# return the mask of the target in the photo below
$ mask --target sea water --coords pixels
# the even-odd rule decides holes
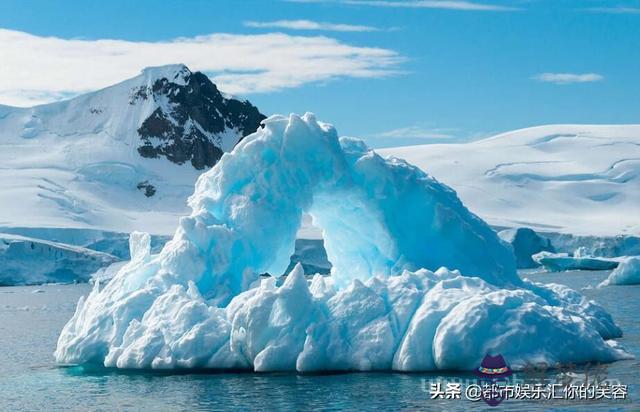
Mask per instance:
[[[473,375],[462,373],[435,374],[431,373],[408,374],[396,373],[351,373],[312,375],[289,373],[214,373],[124,372],[99,368],[63,367],[56,365],[52,356],[60,330],[73,313],[78,298],[89,293],[91,286],[86,284],[72,285],[51,285],[31,287],[0,287],[0,410],[246,410],[394,410],[398,409],[421,410],[480,410],[488,407],[482,401],[431,399],[430,383],[472,380]],[[619,341],[640,360],[640,286],[616,286],[597,289],[597,284],[607,277],[609,272],[582,272],[545,273],[524,272],[520,275],[544,283],[561,283],[580,291],[609,311],[625,333]],[[606,376],[629,386],[629,398],[625,401],[506,401],[492,410],[638,410],[640,406],[640,366],[637,359],[612,363],[605,366]],[[557,372],[547,371],[545,379],[557,378]],[[578,366],[575,373],[584,376],[584,369]]]

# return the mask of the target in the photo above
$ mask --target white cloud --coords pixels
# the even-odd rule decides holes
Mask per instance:
[[[617,7],[597,7],[585,9],[588,11],[599,13],[620,14],[640,14],[640,8],[619,6]]]
[[[136,75],[145,67],[182,62],[192,69],[205,72],[226,92],[239,94],[275,91],[321,81],[328,81],[346,77],[359,78],[374,78],[398,74],[397,67],[404,59],[395,51],[381,48],[353,46],[325,36],[295,36],[279,33],[252,35],[214,34],[156,42],[142,42],[106,39],[90,40],[38,36],[11,30],[0,29],[0,104],[25,105],[46,102],[107,86]]]
[[[409,8],[442,9],[468,11],[508,11],[519,10],[518,8],[512,7],[461,0],[369,0],[287,0],[291,2],[308,3],[335,2],[353,5],[358,5],[382,7]]]
[[[482,139],[497,134],[494,132],[485,132],[471,131],[454,127],[431,127],[427,124],[419,122],[411,125],[373,134],[363,135],[365,140],[370,147],[375,148],[398,147],[403,146],[433,144],[458,143]]]
[[[582,83],[595,82],[603,80],[605,78],[601,75],[596,73],[586,73],[582,74],[570,73],[544,73],[534,76],[537,81],[563,85],[565,84],[578,83]]]
[[[487,133],[472,132],[457,128],[434,128],[424,124],[417,123],[412,125],[363,136],[369,146],[375,148],[396,147],[412,145],[455,143],[479,139],[487,136]]]
[[[456,137],[450,133],[456,130],[452,129],[435,129],[425,128],[421,126],[414,125],[395,129],[373,135],[372,137],[379,138],[392,138],[415,139],[422,139],[427,140],[438,139],[448,139]]]
[[[307,20],[279,20],[270,22],[248,21],[244,22],[245,27],[260,28],[274,28],[279,29],[302,30],[334,31],[339,32],[365,32],[380,31],[376,27],[361,25],[339,24],[324,22],[318,22]]]

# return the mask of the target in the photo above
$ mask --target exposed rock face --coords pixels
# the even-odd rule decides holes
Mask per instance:
[[[150,87],[143,87],[132,92],[130,104],[134,105],[140,100],[154,99],[160,105],[142,124],[137,131],[141,139],[138,151],[143,157],[156,158],[163,156],[174,163],[181,164],[189,161],[196,169],[200,170],[213,166],[226,150],[231,150],[235,144],[245,136],[254,132],[265,117],[250,102],[225,97],[209,79],[206,75],[199,72],[192,73],[185,67],[177,74],[175,79],[160,78]]]
[[[145,196],[148,197],[152,197],[156,193],[156,189],[155,188],[152,184],[150,184],[148,180],[145,180],[145,181],[138,183],[137,188],[138,189],[144,192]]]

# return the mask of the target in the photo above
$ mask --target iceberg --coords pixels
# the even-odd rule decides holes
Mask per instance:
[[[619,258],[620,263],[616,269],[612,271],[608,278],[598,286],[619,285],[633,285],[640,284],[640,256],[631,256],[629,257],[623,257]]]
[[[540,252],[532,256],[533,261],[541,265],[546,269],[550,271],[588,270],[610,270],[616,268],[619,263],[617,259],[611,258],[606,258],[590,256],[576,253],[572,256],[567,253]]]
[[[532,259],[532,255],[536,254],[543,251],[552,252],[556,252],[550,240],[538,235],[533,229],[521,227],[516,229],[508,229],[498,232],[499,237],[507,242],[512,246],[516,259],[517,268],[535,268],[541,265]]]
[[[100,364],[107,367],[145,369],[209,368],[265,371],[396,370],[400,371],[467,370],[475,368],[487,352],[499,352],[516,368],[531,362],[557,363],[618,360],[631,356],[612,339],[623,334],[607,312],[578,293],[560,285],[542,285],[518,278],[513,252],[486,223],[467,210],[451,189],[401,159],[381,157],[357,139],[339,138],[334,128],[309,114],[271,117],[198,179],[194,194],[188,199],[193,213],[181,219],[174,236],[157,255],[151,252],[147,236],[131,236],[131,259],[106,286],[97,280],[89,297],[80,299],[75,312],[60,334],[54,357],[64,364]],[[279,274],[287,268],[302,217],[305,212],[322,231],[327,257],[331,264],[330,276],[305,277],[302,265],[297,264],[280,285],[275,277],[260,278],[262,273]]]

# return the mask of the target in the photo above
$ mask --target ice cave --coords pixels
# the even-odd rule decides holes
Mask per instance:
[[[564,362],[611,361],[630,357],[614,340],[623,333],[604,309],[565,286],[536,284],[518,276],[513,252],[486,223],[466,209],[453,190],[401,159],[381,157],[357,139],[339,138],[335,128],[308,115],[270,116],[257,132],[247,137],[198,179],[194,193],[189,199],[192,215],[182,218],[174,236],[159,254],[151,255],[148,235],[137,233],[131,236],[131,259],[106,286],[97,282],[89,297],[79,300],[75,314],[61,333],[55,355],[60,364],[93,364],[121,368],[177,369],[182,368],[245,369],[260,371],[395,370],[399,371],[472,370],[487,353],[500,353],[516,369],[530,362]],[[278,287],[275,277],[261,278],[262,273],[279,274],[286,270],[303,214],[311,214],[314,224],[322,228],[327,255],[333,266],[330,276],[315,275],[308,280],[298,265]]]

